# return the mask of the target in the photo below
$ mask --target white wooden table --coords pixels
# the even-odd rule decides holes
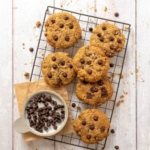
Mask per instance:
[[[59,150],[70,150],[75,149],[79,150],[83,148],[78,148],[64,144],[56,144],[54,149],[54,142],[47,140],[39,140],[25,143],[23,140],[21,135],[15,132],[12,124],[19,115],[17,103],[14,94],[13,83],[19,83],[30,80],[24,77],[24,72],[31,72],[33,60],[35,55],[35,50],[33,53],[29,52],[29,48],[32,47],[36,50],[40,29],[34,29],[36,20],[42,21],[46,8],[48,5],[60,7],[61,6],[66,9],[114,20],[130,23],[131,25],[131,30],[130,37],[123,71],[124,77],[121,81],[117,102],[124,91],[129,93],[125,95],[124,102],[120,106],[115,108],[112,121],[111,127],[115,129],[115,134],[109,136],[105,150],[113,150],[115,145],[119,145],[121,150],[150,150],[150,116],[149,118],[150,110],[150,94],[149,96],[150,78],[149,74],[150,72],[150,53],[149,46],[150,28],[149,30],[150,19],[149,15],[150,13],[149,4],[150,4],[149,0],[142,1],[140,0],[100,0],[59,0],[55,1],[49,0],[14,0],[10,1],[0,0],[0,18],[1,22],[0,29],[0,81],[0,126],[0,150],[7,150],[52,150],[52,149]],[[115,12],[119,12],[119,16],[117,19],[114,15]],[[136,68],[140,69],[136,74]],[[104,11],[105,5],[108,10]],[[22,45],[23,42],[25,46]]]

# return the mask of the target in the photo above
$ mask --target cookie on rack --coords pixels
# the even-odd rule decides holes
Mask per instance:
[[[108,57],[112,57],[116,55],[117,53],[122,51],[124,46],[125,40],[125,39],[124,35],[123,35],[118,27],[112,24],[105,22],[104,23],[97,25],[95,29],[94,28],[93,33],[90,38],[90,44],[94,46],[96,46],[102,48],[105,53]]]
[[[110,123],[106,115],[101,111],[97,109],[86,109],[79,114],[78,119],[77,117],[74,121],[73,127],[74,125],[74,129],[79,137],[86,143],[91,144],[97,143],[98,141],[102,141],[103,139],[109,135],[108,130],[110,127]]]
[[[101,77],[101,79],[97,82],[93,83],[89,83],[85,81],[78,80],[76,87],[76,94],[78,98],[79,99],[84,102],[90,105],[95,106],[99,106],[103,104],[111,98],[113,93],[113,89],[109,79],[106,75],[105,77]]]
[[[54,53],[47,55],[42,63],[42,71],[44,78],[45,82],[51,86],[55,87],[59,87],[59,86],[68,84],[72,82],[73,82],[74,79],[76,75],[74,71],[72,62],[72,58],[70,58],[68,53],[62,52],[58,52]]]
[[[81,28],[77,20],[74,16],[69,13],[65,12],[61,12],[57,13],[50,15],[50,17],[46,20],[45,27],[46,30],[45,35],[49,44],[54,47],[59,49],[60,48],[68,48],[72,46],[76,43],[77,43],[78,39],[80,39],[82,33]]]
[[[83,81],[90,82],[96,82],[100,80],[102,75],[103,76],[106,75],[109,69],[109,58],[106,56],[105,55],[102,49],[98,47],[87,45],[82,47],[77,51],[77,52],[73,59],[73,65],[74,69],[77,74],[78,78]]]

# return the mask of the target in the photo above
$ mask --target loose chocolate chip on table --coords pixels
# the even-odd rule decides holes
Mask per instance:
[[[113,129],[111,129],[111,133],[115,133],[115,130]]]
[[[115,146],[114,148],[118,150],[119,148],[119,146]]]
[[[98,89],[95,87],[91,87],[90,91],[94,93],[94,92],[98,92]]]
[[[121,39],[117,39],[117,42],[120,43],[122,42]]]
[[[101,34],[99,33],[96,35],[99,37],[101,37]]]
[[[114,64],[112,63],[110,63],[110,67],[114,67]]]
[[[65,26],[62,24],[60,24],[59,27],[62,28]]]
[[[57,69],[57,65],[55,64],[52,65],[53,69]]]
[[[104,39],[105,38],[101,37],[99,38],[102,43],[104,40]]]
[[[92,99],[92,94],[87,92],[86,97],[88,99]]]
[[[82,121],[82,125],[86,125],[86,121]]]
[[[103,25],[102,30],[106,30],[106,27],[104,26]]]
[[[89,31],[92,32],[93,30],[92,26],[91,28],[90,26]]]
[[[69,24],[69,28],[72,29],[73,29],[73,25],[71,24]]]
[[[84,64],[85,62],[85,61],[82,57],[80,60],[80,63]]]
[[[111,40],[109,41],[114,41],[114,38],[112,37],[108,38]]]
[[[33,47],[29,48],[30,52],[33,52],[35,50],[32,48]]]
[[[93,119],[94,121],[98,121],[98,117],[96,116],[94,116]]]
[[[56,35],[52,38],[56,41],[58,40],[58,36]]]
[[[92,70],[88,69],[87,72],[88,74],[92,74]]]
[[[48,78],[52,78],[52,74],[50,73],[47,74]]]
[[[98,64],[101,65],[103,65],[103,61],[102,60],[98,60]]]
[[[101,132],[104,132],[105,131],[105,127],[103,126],[100,128]]]
[[[68,20],[70,18],[68,16],[64,16],[64,20]]]
[[[91,135],[87,135],[87,137],[86,135],[87,139],[91,139]]]
[[[114,17],[118,17],[119,15],[119,13],[117,11],[114,15],[116,16]]]
[[[52,24],[56,23],[55,22],[55,20],[51,20]]]
[[[67,41],[71,40],[70,39],[69,36],[66,36],[65,39]]]
[[[92,130],[94,130],[95,126],[94,125],[90,125],[89,128]]]
[[[102,86],[104,83],[102,79],[101,78],[98,82],[97,81],[98,85]]]
[[[52,61],[56,61],[56,57],[54,55],[52,58]]]
[[[72,107],[76,107],[76,104],[74,103],[72,103]]]

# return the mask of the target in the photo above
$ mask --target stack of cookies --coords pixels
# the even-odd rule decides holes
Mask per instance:
[[[119,28],[114,25],[105,22],[96,26],[90,38],[90,45],[83,46],[78,50],[73,59],[69,55],[68,53],[62,52],[53,53],[46,56],[42,64],[42,71],[45,82],[51,86],[55,87],[59,87],[63,85],[71,84],[77,75],[78,79],[76,86],[76,94],[79,99],[80,100],[90,105],[95,106],[100,106],[106,102],[111,98],[113,93],[113,89],[111,84],[107,75],[109,69],[110,63],[109,57],[115,56],[118,52],[122,51],[125,41],[125,36],[121,33]],[[45,35],[49,44],[56,48],[68,48],[74,45],[81,37],[81,30],[80,26],[75,17],[70,14],[66,12],[62,12],[51,15],[47,20],[45,24],[45,28],[46,30]],[[104,113],[97,109],[87,109],[82,112],[74,121],[74,129],[84,142],[92,144],[102,140],[108,136],[108,130],[110,126],[109,121],[107,117]]]

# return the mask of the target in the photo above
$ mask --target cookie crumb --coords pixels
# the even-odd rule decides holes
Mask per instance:
[[[97,12],[97,8],[95,7],[94,6],[94,11]]]
[[[83,31],[85,31],[85,28],[82,28]]]
[[[26,46],[24,45],[26,44],[22,43],[23,46]]]
[[[27,72],[25,72],[24,75],[27,79],[29,77],[29,73]]]
[[[129,30],[129,27],[128,26],[124,26],[124,30]]]
[[[136,67],[136,73],[140,72],[139,71],[138,67],[137,69]]]
[[[106,12],[107,11],[107,7],[105,5],[104,11]]]
[[[128,92],[123,91],[124,94],[128,94]]]
[[[124,100],[119,100],[116,105],[119,106],[120,106],[120,104],[124,102]]]
[[[121,99],[124,98],[124,95],[121,95],[120,97]]]
[[[41,55],[44,56],[44,54]]]
[[[112,72],[111,77],[115,77],[115,75],[117,74],[113,73]]]
[[[121,79],[125,77],[124,76],[121,72],[120,77]]]
[[[41,22],[39,21],[36,22],[36,26],[38,29],[41,25]]]
[[[77,110],[81,110],[81,107],[79,106],[77,106]]]

